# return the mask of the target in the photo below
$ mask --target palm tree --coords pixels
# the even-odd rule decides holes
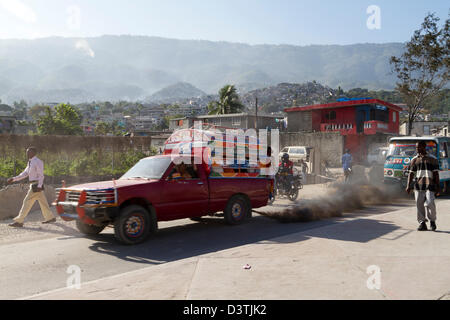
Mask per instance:
[[[241,102],[238,94],[236,89],[234,85],[225,85],[219,92],[219,101],[214,101],[208,104],[209,115],[214,115],[225,114],[240,113],[244,109],[244,105]]]

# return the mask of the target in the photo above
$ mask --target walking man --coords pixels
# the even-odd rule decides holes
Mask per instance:
[[[426,222],[427,222],[425,211],[427,212],[427,216],[430,221],[431,230],[436,231],[436,216],[435,195],[438,195],[440,191],[439,176],[439,165],[437,159],[431,155],[428,155],[426,151],[426,141],[419,141],[416,146],[418,155],[412,159],[410,166],[410,172],[408,177],[407,188],[406,190],[408,194],[411,192],[411,186],[412,180],[415,176],[414,188],[417,211],[417,218],[420,225],[418,229],[420,231],[428,231]]]
[[[342,163],[344,174],[344,180],[346,183],[349,179],[352,169],[352,157],[348,148],[347,150],[346,148],[345,153],[342,157]]]
[[[43,186],[44,178],[44,165],[42,161],[36,157],[37,151],[33,146],[27,149],[28,164],[24,171],[19,175],[13,178],[7,180],[8,184],[22,180],[28,177],[30,182],[30,188],[23,202],[19,215],[14,220],[15,222],[9,225],[11,227],[22,228],[25,219],[36,200],[39,202],[45,221],[42,223],[46,224],[55,222],[56,220],[52,213],[44,193],[44,184]]]

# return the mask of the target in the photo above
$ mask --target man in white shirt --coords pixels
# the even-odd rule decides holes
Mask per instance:
[[[22,180],[28,177],[30,182],[30,188],[23,202],[19,215],[14,219],[14,223],[8,226],[20,228],[24,226],[23,225],[25,219],[36,200],[39,202],[45,220],[43,223],[45,224],[57,221],[52,213],[47,200],[43,191],[44,173],[44,165],[42,161],[36,157],[37,151],[33,146],[27,149],[28,164],[24,171],[19,175],[13,178],[8,179],[8,184]]]

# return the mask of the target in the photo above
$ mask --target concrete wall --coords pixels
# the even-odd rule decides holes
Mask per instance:
[[[288,115],[288,131],[291,132],[298,132],[303,131],[310,132],[313,130],[312,123],[312,111],[305,111],[303,112],[289,112]]]
[[[306,146],[314,148],[316,157],[321,159],[319,161],[328,161],[330,166],[336,167],[340,167],[344,146],[344,137],[337,133],[331,132],[333,133],[280,133],[280,150],[285,147],[290,146]]]
[[[245,130],[255,128],[255,115],[244,115],[240,116],[219,116],[214,118],[208,117],[202,118],[200,115],[199,119],[200,121],[207,122],[214,125],[230,128],[234,128],[241,129]],[[283,126],[282,122],[276,122],[276,118],[272,117],[262,116],[258,116],[257,121],[257,129],[265,129],[267,128],[283,130]]]
[[[421,136],[426,135],[432,135],[434,130],[435,131],[440,131],[441,128],[449,124],[449,122],[441,121],[418,121],[413,123],[413,126],[411,131],[411,135],[417,135]],[[400,127],[400,134],[403,135],[407,135],[408,131],[408,123],[403,123]],[[425,132],[425,127],[429,127],[429,132]]]
[[[193,118],[186,118],[182,119],[174,119],[169,120],[169,129],[170,131],[174,131],[183,129],[187,129],[191,128],[194,124],[195,119]],[[182,120],[182,125],[180,125],[179,126],[180,120]]]
[[[84,151],[102,150],[109,151],[113,150],[118,152],[128,150],[141,150],[146,151],[150,149],[151,145],[151,137],[114,137],[74,136],[57,136],[11,135],[0,135],[0,156],[13,153],[20,156],[25,154],[25,150],[30,146],[36,147],[39,152],[64,153],[71,154]]]
[[[16,184],[4,188],[0,188],[0,220],[2,220],[16,217],[20,210],[24,199],[29,189],[29,184]],[[49,186],[45,185],[45,194],[48,201],[50,204],[55,198],[55,189],[53,186]],[[32,212],[40,209],[38,202],[36,202],[33,206],[30,212]]]

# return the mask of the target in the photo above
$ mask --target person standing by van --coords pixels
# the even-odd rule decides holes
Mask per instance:
[[[415,176],[414,188],[417,211],[417,218],[420,225],[419,226],[418,231],[428,231],[426,222],[428,217],[432,231],[436,231],[436,215],[435,196],[440,194],[439,169],[439,165],[437,159],[431,155],[427,154],[425,141],[420,141],[416,144],[417,154],[411,161],[406,191],[408,194],[412,191],[411,184]]]

